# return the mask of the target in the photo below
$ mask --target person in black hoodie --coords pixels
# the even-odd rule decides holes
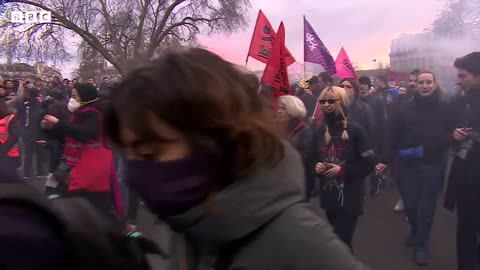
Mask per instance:
[[[341,81],[340,85],[345,91],[350,100],[350,105],[348,109],[350,120],[362,126],[366,131],[369,136],[370,141],[373,143],[375,142],[375,135],[374,133],[376,129],[375,125],[375,121],[373,112],[370,106],[366,103],[360,100],[360,89],[359,84],[357,79],[353,78],[346,78]]]
[[[429,243],[438,194],[441,190],[443,185],[443,175],[451,130],[449,122],[449,106],[440,92],[434,73],[427,71],[420,73],[417,79],[418,86],[413,99],[405,103],[391,116],[389,123],[389,143],[390,148],[388,152],[391,160],[396,159],[398,182],[410,228],[410,234],[406,245],[415,247],[415,262],[420,266],[428,265],[428,255]]]
[[[375,91],[373,94],[379,98],[385,103],[387,92],[390,88],[388,84],[388,79],[387,77],[382,75],[375,79]]]
[[[40,94],[38,89],[34,88],[27,88],[24,93],[23,102],[18,103],[17,108],[17,116],[22,126],[21,136],[24,149],[22,151],[22,156],[24,157],[23,164],[24,179],[29,180],[36,176],[39,178],[44,178],[47,174],[47,161],[48,163],[47,153],[44,147],[39,142],[45,140],[45,134],[40,126],[40,122],[44,114],[43,108],[38,100]],[[36,163],[37,171],[35,174],[34,170],[34,162]]]
[[[452,211],[456,208],[457,212],[457,254],[458,270],[477,270],[480,266],[480,244],[478,240],[480,236],[480,169],[480,138],[479,134],[480,130],[480,52],[475,52],[455,60],[457,71],[458,83],[465,93],[453,101],[453,114],[456,128],[453,134],[454,144],[454,157],[445,198],[445,207]]]
[[[319,101],[326,120],[314,133],[313,145],[315,170],[321,185],[321,191],[320,195],[322,208],[326,211],[327,217],[339,237],[352,249],[352,241],[358,218],[363,212],[365,178],[373,171],[375,164],[374,151],[365,129],[359,125],[349,120],[347,109],[349,105],[349,100],[344,90],[339,87],[328,87],[321,93]]]
[[[67,103],[65,102],[66,96],[60,89],[53,89],[41,104],[45,111],[47,115],[51,115],[57,118],[61,121],[68,121],[71,115],[67,108]],[[48,132],[45,140],[40,142],[47,149],[49,153],[49,178],[53,174],[60,164],[63,153],[64,145],[64,137],[60,136],[54,136]],[[50,186],[52,183],[47,178],[46,185],[45,194],[48,196],[57,193],[58,189]]]
[[[359,77],[360,91],[360,101],[361,101],[369,105],[373,113],[375,120],[374,119],[375,124],[374,135],[373,134],[374,140],[375,152],[377,153],[377,157],[382,161],[381,155],[384,152],[385,142],[386,114],[385,105],[381,98],[371,93],[370,90],[372,86],[371,80],[367,77]]]

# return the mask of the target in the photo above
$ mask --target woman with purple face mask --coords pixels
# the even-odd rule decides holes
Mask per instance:
[[[171,246],[172,250],[172,269],[366,269],[355,260],[348,249],[333,233],[330,227],[305,201],[305,189],[304,170],[300,155],[282,137],[267,106],[258,95],[248,76],[229,63],[207,50],[195,48],[166,53],[161,58],[135,70],[123,80],[116,90],[105,112],[106,132],[113,141],[125,150],[127,159],[126,172],[128,185],[142,197],[147,207],[160,219],[168,224],[175,233]]]

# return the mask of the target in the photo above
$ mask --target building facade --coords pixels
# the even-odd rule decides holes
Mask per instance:
[[[34,66],[24,63],[0,64],[0,75],[3,80],[9,79],[28,80],[33,81],[37,79],[41,79],[45,81],[49,81],[55,76],[62,78],[62,74],[59,70],[54,67],[49,67],[46,63],[42,62],[38,62],[33,65]]]
[[[405,34],[393,40],[391,44],[390,59],[390,66],[393,71],[400,72],[409,72],[416,69],[433,71],[437,76],[440,85],[448,89],[455,87],[456,83],[455,70],[453,66],[455,59],[466,54],[479,49],[479,43],[467,37],[457,37],[445,35],[439,36],[428,32],[416,34]]]

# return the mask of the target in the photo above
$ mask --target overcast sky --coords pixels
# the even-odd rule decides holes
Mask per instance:
[[[298,62],[303,62],[303,14],[307,19],[335,58],[343,44],[352,62],[357,60],[364,68],[373,67],[373,58],[389,63],[388,56],[391,40],[403,33],[417,33],[429,26],[438,13],[441,7],[440,0],[310,0],[252,0],[252,7],[249,13],[250,23],[246,28],[228,36],[224,35],[200,38],[202,44],[233,63],[244,65],[258,10],[262,9],[274,28],[278,27],[280,20],[284,22],[286,30],[286,42],[287,46]],[[262,69],[265,65],[251,58],[248,65],[250,69]],[[70,72],[76,65],[76,61],[62,66],[66,76],[70,76]]]

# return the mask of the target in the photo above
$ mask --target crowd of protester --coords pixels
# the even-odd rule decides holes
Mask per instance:
[[[454,63],[461,91],[454,95],[441,88],[433,71],[413,70],[404,85],[391,85],[385,77],[377,77],[373,82],[367,77],[338,79],[325,72],[308,79],[308,88],[294,87],[292,95],[285,95],[272,102],[272,89],[261,85],[257,78],[240,70],[211,52],[201,49],[189,49],[168,53],[129,73],[117,84],[105,77],[98,86],[93,78],[81,82],[55,77],[49,83],[21,81],[16,90],[13,81],[5,80],[0,88],[0,167],[8,176],[19,175],[25,182],[45,180],[45,196],[52,200],[63,198],[79,198],[92,204],[117,233],[130,236],[136,233],[136,218],[140,198],[154,215],[172,229],[171,269],[368,269],[354,257],[353,240],[358,222],[364,211],[364,200],[379,193],[385,181],[390,180],[397,187],[400,199],[394,210],[405,212],[410,234],[404,238],[406,247],[413,249],[413,259],[420,267],[429,265],[430,238],[440,194],[446,184],[445,208],[457,211],[457,253],[459,270],[478,270],[480,253],[480,168],[480,53],[476,52],[457,59]],[[0,204],[0,221],[23,218]],[[18,227],[2,230],[15,239]],[[325,211],[325,218],[315,210],[319,207]]]

